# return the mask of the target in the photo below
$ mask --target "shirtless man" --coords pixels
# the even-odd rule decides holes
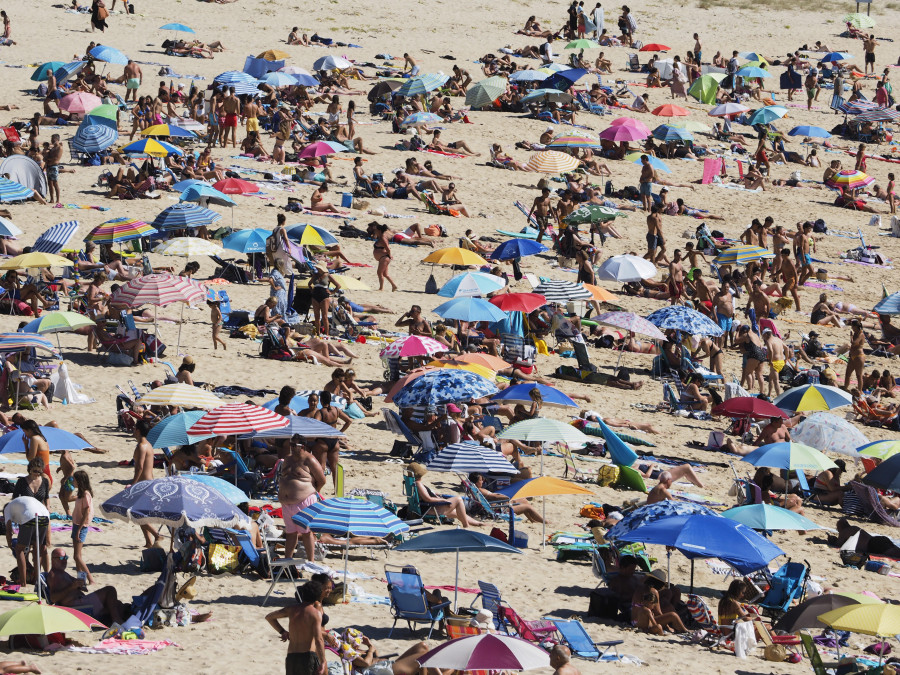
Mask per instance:
[[[345,433],[352,423],[351,418],[343,411],[331,405],[332,394],[324,390],[320,395],[321,407],[314,413],[313,417],[335,428],[339,427],[338,422],[343,422],[343,427],[339,430]],[[339,450],[340,439],[336,438],[318,438],[312,450],[321,464],[324,456],[333,478],[335,490],[337,490]]]
[[[877,43],[874,34],[870,34],[864,41],[863,45],[865,53],[865,74],[868,75],[870,71],[874,76],[875,60],[875,50]]]
[[[420,69],[416,62],[408,53],[403,53],[404,63],[404,67],[402,72],[405,74],[408,69],[410,78],[416,77],[419,73]]]
[[[410,310],[402,315],[395,324],[396,327],[406,327],[410,335],[417,335],[432,336],[432,330],[428,321],[421,317],[421,307],[417,305],[413,305]]]
[[[94,618],[98,619],[105,614],[109,615],[113,622],[120,623],[126,619],[123,615],[124,606],[118,599],[116,589],[112,586],[105,586],[89,594],[85,594],[84,587],[86,581],[73,577],[65,571],[68,556],[63,549],[57,548],[51,552],[51,566],[47,576],[48,588],[51,602],[55,605],[69,607],[89,605],[91,609],[88,613]]]
[[[759,329],[758,318],[772,318],[771,306],[768,296],[762,291],[762,280],[756,279],[752,283],[745,312],[751,322],[751,329],[759,335]]]
[[[716,344],[721,348],[725,347],[730,334],[733,342],[733,332],[734,306],[733,297],[727,285],[723,285],[718,288],[713,296],[711,301],[713,305],[713,316],[719,326],[723,331],[722,335],[716,338]]]
[[[285,558],[293,558],[298,539],[302,540],[307,560],[314,561],[314,536],[309,529],[301,527],[292,520],[292,516],[318,500],[317,491],[324,487],[326,480],[321,464],[307,449],[299,435],[294,435],[291,440],[290,455],[284,460],[278,487],[278,495],[282,508],[282,515],[285,526]]]
[[[551,190],[547,187],[543,187],[540,196],[535,198],[527,217],[527,221],[529,226],[533,215],[539,226],[539,232],[536,240],[539,244],[544,237],[547,227],[551,226],[551,218],[556,214],[551,202]]]
[[[463,141],[457,141],[444,144],[440,139],[441,131],[434,129],[431,143],[427,147],[430,149],[452,154],[458,154],[472,156],[480,156],[480,153],[473,152],[469,146]]]
[[[675,500],[669,491],[673,483],[672,475],[667,470],[660,474],[658,484],[653,488],[649,492],[646,500],[646,504],[652,504],[667,500]]]
[[[126,88],[126,95],[124,99],[127,103],[130,97],[136,103],[138,90],[142,83],[142,72],[140,66],[133,61],[129,60],[126,66],[124,67],[123,78]]]
[[[681,250],[676,249],[673,254],[673,258],[669,265],[669,273],[670,303],[676,305],[685,294],[684,287],[684,270],[682,264]]]
[[[800,275],[798,285],[803,285],[814,273],[810,249],[810,237],[813,227],[812,223],[806,222],[798,233],[795,239],[799,255],[799,262],[801,266]]]
[[[653,203],[652,194],[652,187],[657,178],[655,170],[651,167],[648,155],[641,155],[641,172],[639,180],[639,189],[644,211],[650,211]]]
[[[643,257],[655,264],[661,261],[666,264],[670,264],[665,254],[666,249],[665,245],[665,241],[662,230],[662,220],[659,207],[654,205],[646,219],[648,231],[646,236],[648,251]]]
[[[784,248],[781,252],[781,259],[780,272],[783,280],[782,295],[783,296],[790,292],[795,302],[795,310],[799,312],[801,310],[798,292],[798,277],[796,268],[790,257],[790,249]]]
[[[53,134],[51,137],[51,143],[44,155],[48,185],[48,203],[57,204],[61,202],[59,183],[59,174],[62,168],[62,163],[63,147],[61,143],[59,134]]]
[[[777,226],[772,233],[772,241],[773,247],[772,251],[774,255],[770,270],[770,277],[772,281],[776,281],[780,270],[781,261],[779,253],[790,241],[789,237],[786,235],[782,226]]]
[[[784,419],[780,417],[770,418],[769,423],[763,428],[758,436],[750,446],[746,445],[728,437],[720,448],[741,456],[744,456],[754,451],[759,447],[772,443],[787,442],[791,440],[790,432],[788,428],[784,423]]]
[[[705,279],[701,268],[695,271],[694,287],[695,295],[695,300],[700,303],[700,307],[699,311],[703,312],[711,316],[713,309],[713,298],[719,287],[714,281]]]
[[[571,663],[571,651],[567,646],[558,644],[550,650],[550,666],[555,669],[553,675],[580,675],[580,671]]]
[[[470,75],[466,70],[462,69],[457,65],[454,65],[452,69],[454,74],[453,78],[455,87],[464,95],[467,91],[467,87],[473,81]]]
[[[845,373],[843,388],[849,391],[851,374],[855,374],[858,387],[862,387],[865,358],[864,352],[865,340],[865,336],[862,330],[862,325],[858,319],[852,319],[850,323],[851,327],[851,340],[848,355],[847,367]]]
[[[288,650],[285,662],[285,675],[325,675],[327,668],[325,647],[322,622],[323,614],[319,600],[323,592],[322,583],[312,579],[305,585],[311,601],[286,607],[272,612],[266,616],[267,622],[280,634],[282,641],[288,641]],[[284,628],[278,620],[288,618],[288,629]]]
[[[132,486],[144,481],[154,480],[153,472],[154,452],[151,443],[145,438],[151,427],[149,422],[145,420],[138,420],[135,425],[133,435],[137,442],[135,448],[133,457],[134,463],[134,475],[131,484]],[[139,526],[145,538],[145,548],[150,548],[154,546],[160,537],[159,533],[149,524]]]
[[[224,117],[220,122],[222,130],[222,146],[226,148],[228,135],[230,129],[231,140],[233,148],[237,147],[236,138],[236,130],[238,123],[238,118],[240,111],[240,101],[235,95],[235,87],[230,87],[223,101],[222,108],[223,106]]]
[[[768,375],[768,390],[767,394],[771,399],[773,388],[776,396],[781,395],[781,389],[779,379],[779,375],[786,365],[785,346],[782,340],[774,334],[770,328],[765,328],[762,333],[762,340],[767,349],[768,360],[770,367]]]
[[[254,131],[258,133],[260,132],[260,127],[258,117],[261,111],[261,107],[252,100],[244,105],[241,115],[245,122],[245,126],[247,135]]]

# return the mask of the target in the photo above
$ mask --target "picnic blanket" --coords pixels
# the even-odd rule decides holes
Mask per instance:
[[[171,646],[179,646],[175,642],[168,640],[155,641],[149,640],[124,640],[116,638],[109,638],[91,647],[65,647],[64,650],[82,653],[128,655],[141,655],[153,653]]]
[[[829,290],[843,292],[843,288],[834,284],[808,281],[803,284],[806,287]]]

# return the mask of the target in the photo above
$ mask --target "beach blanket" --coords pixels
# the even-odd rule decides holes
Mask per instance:
[[[125,655],[141,655],[150,654],[171,646],[178,647],[177,643],[170,640],[155,641],[149,640],[124,640],[116,638],[110,638],[90,647],[67,647],[63,650],[83,653]]]
[[[720,175],[723,165],[724,160],[720,158],[704,158],[703,175],[701,181],[702,184],[711,184],[716,176]]]
[[[72,531],[72,525],[53,525],[50,529],[55,532],[64,531]],[[101,528],[94,526],[89,526],[88,529],[91,532],[102,532]]]
[[[715,501],[715,500],[706,496],[684,491],[677,491],[673,490],[672,494],[681,500],[709,506],[723,506],[724,503]]]
[[[359,603],[373,605],[383,605],[390,606],[391,602],[389,597],[381,596],[367,593],[360,595],[354,595],[349,597],[350,603]]]
[[[431,149],[423,149],[423,151],[428,153],[441,155],[454,158],[465,158],[468,156],[466,155],[456,153],[452,153]]]
[[[843,292],[844,289],[834,284],[808,281],[803,284],[806,287]]]
[[[107,211],[111,209],[109,207],[90,205],[66,204],[57,204],[52,207],[55,208],[76,209],[85,210],[90,210]]]
[[[260,397],[268,395],[273,395],[279,393],[272,389],[253,389],[237,385],[227,385],[214,388],[213,392],[228,396],[253,397]]]
[[[316,211],[306,208],[302,208],[300,212],[306,215],[320,216],[348,220],[356,220],[356,217],[353,216],[348,212],[329,213]]]
[[[726,184],[722,183],[711,183],[714,185],[721,188],[750,192],[761,192],[763,188],[758,188],[753,190],[745,188],[739,185],[730,183]]]

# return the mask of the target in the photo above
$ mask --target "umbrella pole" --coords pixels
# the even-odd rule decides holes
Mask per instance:
[[[546,540],[546,497],[542,496],[542,539],[541,546],[542,550],[544,549]]]
[[[672,556],[671,550],[667,547],[666,553],[667,557],[667,578],[669,583],[671,584],[671,554]]]
[[[155,336],[154,345],[154,364],[158,359],[159,332],[158,329],[158,309],[156,305],[154,305],[154,338]]]
[[[347,602],[347,587],[348,583],[347,576],[348,556],[349,552],[349,542],[351,534],[348,528],[348,530],[345,543],[344,562],[343,596],[342,600],[343,604]]]
[[[43,599],[41,580],[41,566],[40,535],[39,531],[40,525],[40,521],[37,516],[35,519],[35,540],[34,544],[36,553],[35,558],[36,562],[35,573],[35,590],[39,600],[39,604]],[[49,598],[46,599],[49,603]]]
[[[694,560],[692,557],[691,562],[691,566],[690,589],[690,593],[693,594],[694,590]]]
[[[178,334],[176,350],[176,356],[180,356],[180,340],[182,331],[184,310],[184,303],[181,303],[181,313]]]
[[[454,598],[454,612],[455,614],[458,606],[457,599],[458,601],[459,565],[459,547],[456,550],[456,566],[455,575]]]

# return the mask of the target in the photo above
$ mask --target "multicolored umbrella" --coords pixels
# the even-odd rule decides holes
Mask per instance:
[[[686,116],[690,113],[685,109],[679,106],[672,104],[665,104],[654,109],[651,114],[658,116],[669,117]]]
[[[572,171],[580,166],[580,161],[570,155],[558,151],[550,150],[546,150],[533,154],[526,165],[530,170],[541,173],[554,174],[559,174]]]
[[[38,349],[49,352],[53,354],[58,354],[57,349],[48,339],[36,334],[18,332],[20,333],[0,333],[0,352],[12,352],[25,351],[33,349]]]
[[[545,147],[549,150],[562,150],[574,148],[579,148],[602,149],[601,143],[597,140],[580,136],[570,136],[562,135],[553,139]]]
[[[837,108],[839,111],[849,115],[857,115],[867,111],[878,109],[882,107],[873,101],[868,101],[860,99],[853,101],[847,101],[841,104]]]
[[[95,228],[84,238],[84,242],[93,242],[97,244],[111,244],[136,239],[154,234],[158,231],[149,224],[135,218],[121,217],[103,223]]]
[[[780,442],[767,444],[744,456],[742,460],[754,466],[783,469],[822,472],[836,467],[835,463],[820,451],[798,442]]]
[[[613,220],[617,217],[624,216],[623,212],[617,209],[591,203],[583,203],[562,220],[569,225],[586,224],[590,224],[606,222]]]
[[[544,280],[534,289],[534,293],[544,297],[546,304],[555,303],[564,304],[570,301],[588,300],[592,299],[592,294],[580,284],[568,281],[560,280]]]
[[[39,603],[33,603],[24,607],[11,610],[0,615],[0,637],[8,637],[16,635],[49,635],[55,633],[63,633],[83,631],[91,631],[94,626],[105,628],[104,624],[81,612],[68,608]]]
[[[607,312],[596,317],[596,321],[603,324],[617,327],[638,334],[644,335],[653,339],[665,340],[665,335],[654,325],[642,317],[636,314],[628,312]]]
[[[622,283],[637,282],[643,279],[649,279],[654,277],[658,270],[652,262],[638,256],[626,255],[611,256],[597,268],[597,278],[603,280],[614,281]]]
[[[222,251],[222,247],[212,241],[196,237],[177,237],[168,240],[155,247],[154,252],[159,254],[188,257],[192,256],[209,255],[219,255]]]
[[[900,112],[889,108],[880,108],[864,112],[855,117],[854,122],[877,122],[895,120],[900,119]]]
[[[731,247],[721,252],[714,260],[715,263],[721,265],[745,265],[752,261],[774,257],[773,253],[759,246],[740,244]]]
[[[141,136],[158,136],[176,138],[197,138],[197,135],[191,131],[178,126],[167,124],[158,124],[147,127],[141,131]]]
[[[655,139],[665,142],[672,142],[693,141],[693,135],[685,129],[668,125],[661,125],[653,130],[652,134]]]
[[[518,471],[500,452],[484,446],[474,441],[463,441],[463,442],[451,444],[442,449],[427,466],[429,471],[442,472],[453,472],[464,474],[475,472],[486,474],[493,473],[516,475]]]
[[[717,337],[723,334],[723,329],[709,317],[689,307],[682,305],[671,305],[657,310],[646,317],[649,322],[662,330],[674,329],[690,335],[701,335]]]
[[[881,440],[862,445],[857,448],[858,454],[862,456],[886,460],[900,452],[900,440]]]
[[[192,437],[213,434],[227,436],[281,428],[288,425],[287,418],[262,407],[244,403],[229,403],[212,409],[203,416],[188,429],[188,435]]]
[[[331,246],[338,245],[338,239],[330,232],[325,228],[312,224],[300,223],[287,227],[286,232],[289,239],[296,242],[302,246],[312,245],[313,246]]]
[[[150,138],[145,138],[128,144],[121,151],[127,154],[136,154],[157,157],[180,156],[184,154],[182,150],[168,143]]]
[[[424,258],[422,262],[434,264],[447,265],[472,266],[480,266],[489,264],[484,258],[476,253],[467,249],[456,247],[450,247],[434,251]]]
[[[200,227],[207,227],[220,220],[223,216],[211,210],[192,203],[182,202],[171,205],[160,212],[150,224],[158,230],[162,231]]]
[[[508,85],[508,79],[498,76],[493,76],[469,86],[466,93],[465,104],[474,108],[478,108],[490,105],[506,92]]]
[[[852,405],[853,399],[851,395],[840,388],[818,384],[809,384],[803,386],[791,388],[776,398],[773,402],[777,407],[795,412],[816,411],[822,411]]]
[[[854,426],[849,421],[828,412],[815,412],[790,430],[792,439],[823,451],[829,451],[850,456],[854,458],[858,456],[856,448],[869,442],[867,438]]]
[[[504,312],[483,298],[477,297],[456,297],[436,307],[433,311],[444,319],[472,322],[493,322],[502,321],[507,318]]]
[[[549,655],[541,648],[523,639],[506,635],[489,633],[454,639],[444,643],[420,657],[419,662],[423,668],[443,668],[461,671],[489,670],[494,671],[521,671],[550,666]]]
[[[380,351],[379,357],[383,359],[390,358],[400,358],[418,356],[430,356],[439,353],[443,353],[448,351],[447,346],[430,337],[411,335],[406,337],[400,338],[390,343]]]
[[[410,79],[396,90],[395,94],[399,96],[410,97],[418,95],[423,95],[442,86],[449,80],[449,76],[442,73],[434,73],[418,76]]]
[[[400,408],[416,406],[433,406],[470,401],[474,399],[492,395],[498,391],[496,385],[481,376],[466,370],[448,369],[439,369],[426,372],[405,386],[393,396],[392,400]]]
[[[68,95],[59,100],[59,108],[73,114],[84,114],[100,105],[102,101],[98,96],[85,92],[76,92]]]
[[[513,311],[529,313],[541,307],[547,303],[545,296],[537,293],[507,293],[492,297],[489,301],[496,306],[505,312],[511,312]]]
[[[479,272],[466,272],[452,278],[438,291],[437,295],[450,298],[484,296],[502,289],[506,286],[505,278]]]
[[[206,293],[203,287],[188,278],[167,274],[151,274],[132,279],[126,283],[113,294],[112,301],[124,304],[130,307],[137,307],[146,304],[162,307],[179,302],[190,304],[202,302],[206,300]]]
[[[34,192],[32,189],[5,177],[0,177],[0,203],[23,201],[33,196]]]

